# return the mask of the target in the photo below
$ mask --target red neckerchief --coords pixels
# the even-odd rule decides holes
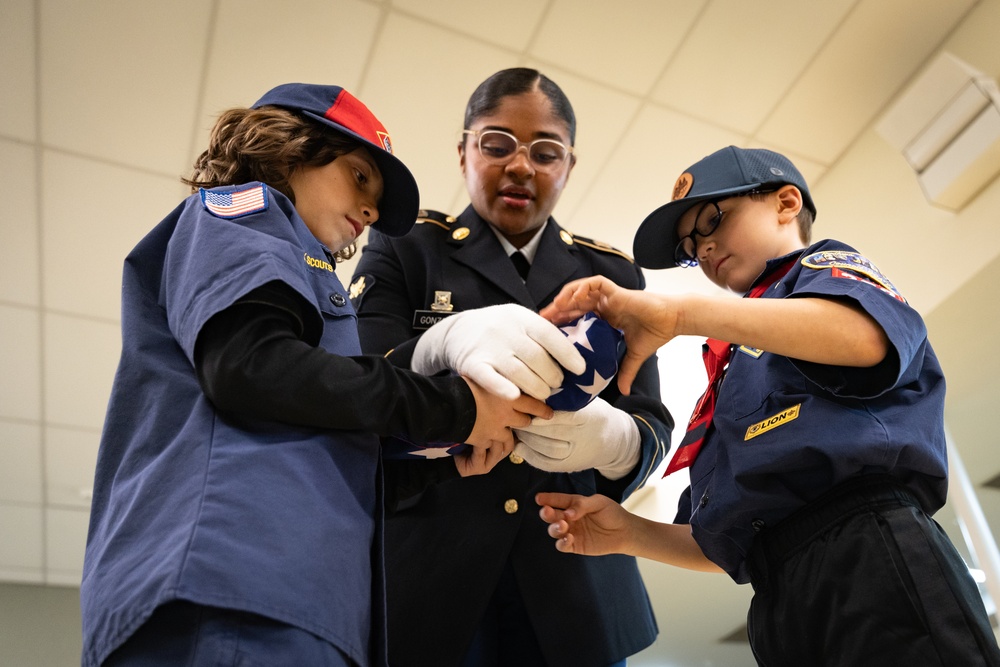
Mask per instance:
[[[718,392],[729,362],[732,347],[729,342],[709,338],[703,346],[703,357],[708,377],[708,387],[696,404],[683,439],[664,473],[664,477],[670,474],[693,464],[703,444],[713,418]],[[794,257],[780,266],[752,289],[744,298],[757,298],[778,281],[785,276],[795,262]]]

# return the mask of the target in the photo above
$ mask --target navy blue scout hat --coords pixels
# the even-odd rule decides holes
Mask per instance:
[[[638,265],[651,269],[673,268],[677,265],[674,258],[675,249],[680,241],[676,230],[677,222],[696,203],[739,195],[762,187],[792,184],[802,192],[804,206],[816,216],[816,210],[804,178],[792,163],[782,155],[765,149],[746,149],[728,146],[704,158],[690,167],[675,182],[671,202],[660,207],[647,216],[638,229],[633,242],[633,255]]]
[[[347,91],[338,86],[296,83],[278,85],[266,93],[251,108],[257,108],[267,105],[279,106],[298,112],[364,143],[382,174],[385,190],[379,205],[379,220],[372,226],[389,236],[403,236],[415,224],[419,202],[419,194],[416,181],[406,166],[392,154],[391,140],[386,129],[365,105]]]

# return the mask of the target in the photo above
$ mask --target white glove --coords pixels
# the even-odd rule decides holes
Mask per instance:
[[[581,409],[573,412],[556,411],[552,419],[533,418],[530,426],[513,430],[519,441],[514,451],[534,467],[551,472],[575,472],[593,468],[610,480],[620,479],[633,469],[639,459],[641,438],[638,428],[631,416],[598,397]]]
[[[444,318],[425,332],[415,346],[410,368],[424,375],[430,375],[448,368],[468,377],[495,395],[514,401],[523,392],[543,401],[562,383],[563,373],[560,364],[574,374],[583,373],[586,362],[571,341],[553,324],[527,308],[514,304],[504,304],[466,311]]]

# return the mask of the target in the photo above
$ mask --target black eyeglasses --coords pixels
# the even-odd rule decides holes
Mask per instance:
[[[694,227],[690,233],[682,238],[675,248],[674,259],[678,266],[686,268],[698,266],[696,236],[707,237],[714,233],[719,226],[726,212],[720,209],[718,203],[727,199],[775,192],[777,188],[763,188],[752,190],[718,200],[711,200],[703,204],[696,215]],[[710,211],[714,207],[714,213],[705,214],[706,210]]]
[[[537,139],[529,143],[523,143],[510,133],[499,130],[463,130],[462,134],[477,136],[477,145],[481,156],[487,163],[499,166],[509,164],[520,149],[524,148],[532,165],[537,171],[550,172],[559,168],[573,152],[573,148],[553,139]]]

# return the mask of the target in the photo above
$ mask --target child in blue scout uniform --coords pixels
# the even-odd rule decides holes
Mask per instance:
[[[465,473],[484,472],[514,449],[509,427],[527,425],[530,414],[552,414],[534,398],[498,399],[458,376],[428,378],[397,369],[381,358],[361,356],[355,313],[333,267],[368,224],[396,236],[410,230],[419,197],[412,175],[392,153],[389,135],[370,111],[347,91],[335,86],[288,84],[270,90],[250,109],[232,109],[220,117],[188,183],[195,191],[135,246],[125,262],[122,303],[123,350],[110,401],[98,459],[81,594],[85,665],[257,665],[385,665],[379,435],[401,435],[420,440],[455,439],[477,445],[463,461]]]
[[[537,490],[603,494],[622,500],[643,484],[665,455],[673,422],[660,399],[656,359],[647,359],[629,397],[620,395],[613,383],[579,413],[564,412],[518,436],[561,457],[516,452],[486,475],[459,479],[452,461],[387,461],[386,571],[390,661],[396,667],[452,667],[463,665],[609,667],[653,643],[658,628],[635,559],[618,555],[600,559],[566,559],[552,549],[544,525],[530,508]],[[576,121],[572,105],[557,84],[532,68],[511,68],[493,74],[477,87],[468,100],[458,154],[471,203],[457,218],[428,212],[407,236],[398,239],[372,232],[351,287],[366,352],[385,354],[394,364],[428,373],[453,367],[494,386],[546,398],[563,377],[555,360],[576,374],[555,345],[539,346],[552,332],[561,342],[568,339],[536,313],[571,279],[600,274],[633,288],[645,287],[642,272],[629,257],[610,247],[562,230],[552,214],[573,168]],[[510,255],[516,250],[525,255],[520,270]]]
[[[542,493],[536,498],[559,551],[584,554],[629,553],[692,569],[727,572],[737,583],[751,582],[755,592],[747,622],[752,647],[760,665],[942,665],[1000,665],[1000,654],[975,582],[942,529],[930,517],[946,500],[947,464],[943,427],[944,379],[920,317],[876,266],[850,246],[829,239],[807,246],[816,209],[802,176],[786,158],[771,151],[727,147],[699,161],[678,178],[672,201],[647,216],[634,239],[637,262],[649,268],[698,265],[713,283],[746,296],[741,300],[694,296],[658,296],[623,289],[602,278],[570,283],[543,314],[558,322],[593,309],[625,332],[629,355],[619,372],[619,385],[626,391],[639,361],[678,334],[708,336],[705,355],[710,381],[667,472],[690,465],[691,486],[682,495],[675,524],[661,524],[634,516],[607,498]]]

